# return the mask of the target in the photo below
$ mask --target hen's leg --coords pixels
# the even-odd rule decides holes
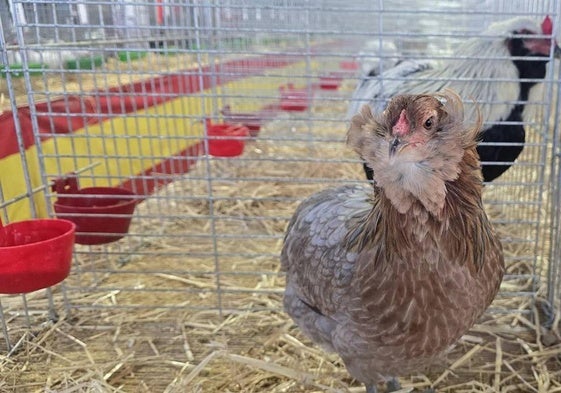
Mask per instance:
[[[377,393],[377,389],[375,384],[371,384],[373,385],[365,385],[366,389],[366,393]]]
[[[397,378],[390,378],[392,379],[388,380],[386,384],[387,390],[388,393],[397,391],[401,389],[401,386]]]

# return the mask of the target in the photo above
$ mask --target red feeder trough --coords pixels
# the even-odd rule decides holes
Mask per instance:
[[[356,61],[341,61],[339,65],[341,69],[348,71],[355,71],[359,69],[360,68],[360,64]]]
[[[343,80],[342,76],[337,73],[333,72],[325,76],[321,76],[320,79],[320,88],[323,90],[337,90],[340,86]]]
[[[219,157],[232,157],[241,155],[244,149],[245,141],[249,136],[249,131],[247,127],[239,124],[237,125],[228,123],[218,124],[212,124],[211,120],[207,118],[206,123],[208,139],[209,153],[211,155]]]
[[[27,293],[52,286],[64,280],[69,274],[71,265],[73,244],[75,239],[75,225],[70,221],[58,219],[36,219],[17,222],[2,226],[0,221],[0,293],[9,294]]]
[[[232,112],[230,106],[226,104],[221,111],[222,116],[223,115],[226,122],[235,124],[238,123],[248,128],[250,137],[256,137],[261,129],[261,124],[262,120],[257,114],[251,113],[236,112]]]
[[[54,204],[54,209],[57,215],[76,223],[76,243],[87,245],[103,244],[120,240],[128,231],[129,227],[136,204],[135,194],[126,189],[115,187],[93,187],[78,189],[78,183],[75,175],[55,180],[53,191],[57,192],[58,198]]]
[[[282,110],[287,111],[304,111],[308,108],[310,100],[307,89],[305,88],[296,89],[291,82],[285,86],[279,86],[280,94],[280,106]]]

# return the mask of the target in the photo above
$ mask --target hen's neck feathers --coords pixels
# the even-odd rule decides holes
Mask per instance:
[[[479,271],[485,255],[484,251],[493,237],[492,230],[482,206],[482,178],[479,159],[476,149],[478,132],[481,125],[481,117],[477,119],[475,127],[467,127],[463,121],[463,106],[457,95],[449,95],[444,106],[449,117],[441,119],[445,131],[435,135],[423,148],[415,148],[419,155],[409,156],[407,152],[395,158],[387,157],[387,138],[381,134],[384,130],[383,119],[375,119],[367,105],[352,120],[347,139],[348,144],[367,161],[374,170],[375,185],[372,200],[372,210],[363,216],[354,218],[349,228],[360,228],[350,232],[347,239],[351,249],[357,252],[376,249],[379,256],[373,259],[380,261],[398,260],[410,263],[420,263],[419,256],[426,259],[428,264],[445,260],[461,263],[469,262],[473,271]],[[481,237],[480,243],[472,241],[474,237]]]
[[[376,186],[372,200],[373,207],[357,226],[360,230],[351,232],[348,244],[353,251],[363,252],[369,249],[377,249],[379,254],[376,259],[377,263],[396,261],[414,264],[416,268],[421,266],[436,268],[438,263],[442,262],[463,264],[467,262],[473,274],[481,269],[486,254],[485,249],[489,244],[492,234],[481,202],[482,186],[478,157],[475,148],[466,151],[460,165],[460,172],[456,180],[446,182],[446,194],[444,206],[438,216],[431,215],[419,201],[415,201],[406,214],[400,213],[383,191]],[[475,236],[481,237],[481,241],[470,241]],[[442,256],[434,255],[435,249],[440,252]]]

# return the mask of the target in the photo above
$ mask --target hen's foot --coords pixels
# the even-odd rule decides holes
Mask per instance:
[[[386,384],[387,391],[388,393],[397,391],[401,389],[401,386],[398,379],[397,378],[393,378],[389,380],[388,380]]]
[[[366,393],[378,393],[376,386],[377,385],[365,385],[366,391]]]

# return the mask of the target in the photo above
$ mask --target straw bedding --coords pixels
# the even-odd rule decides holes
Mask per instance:
[[[360,168],[342,142],[346,125],[335,121],[317,121],[311,124],[286,113],[266,125],[257,139],[248,143],[242,160],[201,160],[193,171],[140,205],[129,238],[102,249],[78,248],[74,274],[68,280],[67,300],[76,307],[68,314],[64,313],[61,288],[55,289],[56,308],[62,312],[57,322],[45,321],[44,314],[31,316],[41,322],[29,330],[14,326],[11,335],[22,338],[10,357],[1,356],[0,391],[45,392],[363,392],[363,387],[349,377],[340,360],[310,343],[282,311],[283,278],[279,271],[278,255],[285,225],[301,198],[335,183],[362,179]],[[403,376],[403,392],[434,386],[440,392],[561,392],[561,348],[557,319],[548,322],[549,329],[539,324],[548,316],[526,296],[500,296],[492,306],[510,312],[486,314],[449,354],[447,363],[425,375]],[[523,208],[491,203],[504,200],[537,200],[527,187],[514,187],[507,192],[499,186],[486,189],[487,208],[504,240],[510,274],[533,274],[534,244],[511,241],[535,236],[536,226],[515,223],[536,214],[536,205]],[[312,110],[317,117],[338,118],[344,111],[344,103],[321,100],[321,92]],[[535,280],[527,276],[505,280],[503,291],[533,291]],[[529,179],[536,169],[522,166],[508,172],[507,180]],[[4,311],[15,320],[20,298],[3,298]],[[537,274],[545,276],[547,241],[541,241]],[[31,309],[48,309],[41,292],[28,296]],[[216,294],[216,264],[211,249],[219,254],[221,297]],[[289,138],[309,134],[326,142],[291,142]],[[530,147],[521,158],[522,163],[536,160]],[[547,226],[544,220],[539,237],[547,239]],[[224,310],[223,316],[215,309],[219,300]],[[219,234],[216,245],[211,238],[213,233]],[[242,258],[240,251],[256,256]],[[79,291],[79,287],[96,289]]]

